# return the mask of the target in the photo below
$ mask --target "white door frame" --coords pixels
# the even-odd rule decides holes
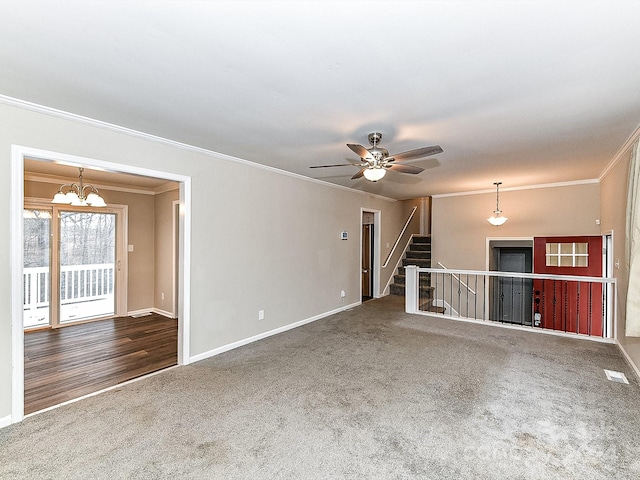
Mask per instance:
[[[360,292],[359,298],[362,299],[362,267],[361,265],[363,252],[362,243],[362,221],[364,212],[374,213],[374,234],[373,257],[373,262],[374,264],[372,269],[373,285],[372,298],[380,298],[380,254],[381,230],[380,226],[381,220],[381,211],[361,207],[359,222],[359,235],[360,239],[359,244],[359,252],[358,265]]]
[[[12,370],[12,397],[11,420],[13,424],[24,419],[24,352],[23,309],[23,216],[24,194],[24,157],[64,163],[80,164],[90,167],[94,167],[120,173],[128,173],[180,182],[180,199],[181,205],[179,259],[179,281],[182,288],[179,288],[178,355],[178,365],[187,365],[190,360],[190,277],[191,253],[190,249],[191,215],[191,177],[139,167],[38,149],[12,144],[10,176],[11,176],[10,209],[11,292]]]

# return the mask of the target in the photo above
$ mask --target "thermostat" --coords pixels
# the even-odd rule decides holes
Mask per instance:
[[[344,231],[342,231],[340,235],[341,240],[347,240],[348,238],[348,232]]]

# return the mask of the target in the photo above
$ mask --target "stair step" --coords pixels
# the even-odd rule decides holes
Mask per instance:
[[[419,284],[425,286],[430,286],[430,275],[428,274],[421,274],[419,280]],[[394,284],[399,284],[404,286],[406,277],[404,274],[396,274],[398,275],[394,275]]]
[[[419,286],[419,298],[422,300],[430,301],[435,287],[427,286]],[[405,296],[405,285],[390,284],[390,294],[394,295]]]
[[[431,266],[431,260],[429,259],[406,259],[406,258],[402,260],[402,266],[415,265],[419,267],[428,268],[432,267]]]
[[[431,249],[431,244],[429,243],[425,243],[421,244],[420,243],[416,244],[411,244],[409,247],[409,251],[430,251]]]
[[[429,244],[431,243],[431,237],[429,236],[414,236],[412,239],[412,243]]]
[[[431,252],[422,250],[423,251],[407,251],[406,256],[406,258],[430,259],[431,257]]]
[[[429,302],[424,302],[420,304],[419,309],[420,311],[444,314],[446,310],[444,307],[429,305]]]

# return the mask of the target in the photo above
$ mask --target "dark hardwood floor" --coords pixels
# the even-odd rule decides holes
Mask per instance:
[[[123,317],[64,327],[54,330],[49,329],[30,332],[25,332],[25,414],[32,413],[132,379],[177,364],[177,320],[153,314],[138,318]]]

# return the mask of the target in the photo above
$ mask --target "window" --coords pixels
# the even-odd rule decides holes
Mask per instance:
[[[584,242],[574,242],[572,243],[546,243],[546,266],[567,267],[588,267],[588,243]]]

